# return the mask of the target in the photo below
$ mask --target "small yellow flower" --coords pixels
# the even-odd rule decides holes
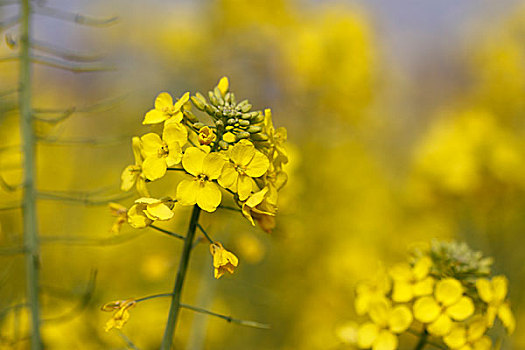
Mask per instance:
[[[437,336],[444,336],[450,332],[453,324],[452,320],[458,321],[462,321],[471,316],[474,312],[474,305],[472,299],[463,295],[464,289],[460,282],[453,278],[445,278],[436,283],[434,292],[434,296],[425,296],[417,299],[413,306],[414,316],[420,322],[428,324],[427,327],[428,332]]]
[[[508,290],[508,280],[503,276],[496,276],[490,281],[486,279],[480,279],[476,280],[476,287],[480,297],[488,305],[487,310],[487,323],[488,327],[492,327],[496,316],[500,319],[506,328],[509,334],[512,334],[515,328],[515,319],[509,305],[505,300]]]
[[[375,303],[382,302],[386,299],[386,295],[391,291],[391,281],[384,268],[380,268],[373,279],[358,283],[356,287],[355,308],[358,315],[365,315]]]
[[[146,186],[145,176],[142,172],[143,159],[141,154],[142,144],[140,138],[136,137],[132,137],[132,146],[135,160],[135,164],[127,166],[122,173],[121,178],[121,191],[128,191],[136,184],[137,190],[141,196],[149,196]]]
[[[152,181],[156,180],[164,176],[168,168],[177,164],[181,161],[182,155],[182,146],[187,142],[187,130],[183,125],[177,122],[166,121],[161,139],[156,133],[149,133],[141,137],[145,159],[143,165],[143,172],[146,178]]]
[[[115,234],[119,234],[122,226],[126,221],[127,223],[127,208],[117,203],[112,202],[108,204],[112,215],[116,217],[116,219],[114,223],[111,228],[110,232],[114,233]]]
[[[214,132],[210,127],[206,126],[204,126],[199,130],[198,139],[200,145],[210,145],[216,138],[216,136]]]
[[[266,109],[264,112],[265,116],[264,123],[265,128],[265,132],[268,136],[271,147],[269,157],[271,161],[276,167],[280,169],[282,164],[288,163],[288,156],[283,144],[287,141],[287,132],[286,128],[282,127],[275,129],[273,125],[272,118],[272,114],[270,109]]]
[[[364,324],[359,328],[357,336],[357,346],[362,349],[372,348],[374,350],[393,350],[398,348],[398,340],[397,335],[407,330],[412,323],[413,319],[412,313],[408,307],[403,305],[392,307],[390,303],[385,300],[382,302],[374,303],[369,312],[372,322],[368,322]]]
[[[166,199],[162,200],[158,199],[144,197],[136,200],[134,205],[129,209],[127,214],[128,218],[128,223],[135,228],[143,228],[148,226],[152,223],[157,220],[165,221],[171,219],[174,215],[171,209],[173,206],[173,201],[170,199]]]
[[[434,279],[429,276],[430,268],[432,265],[432,260],[428,257],[423,257],[417,261],[413,267],[406,263],[399,263],[390,270],[390,274],[394,282],[393,287],[392,299],[397,302],[409,302],[415,297],[433,294]]]
[[[265,197],[268,192],[268,188],[266,187],[261,190],[251,195],[242,205],[242,214],[250,221],[253,226],[255,226],[255,223],[252,214],[256,215],[276,216],[274,212],[265,211],[261,205],[265,199]]]
[[[156,97],[155,102],[155,108],[147,112],[144,119],[143,124],[155,124],[163,122],[167,120],[173,120],[176,122],[181,122],[183,118],[182,107],[188,102],[189,98],[189,92],[186,92],[174,105],[171,95],[165,92],[162,92]]]
[[[233,274],[235,269],[238,265],[238,258],[232,253],[223,248],[222,243],[216,242],[210,245],[210,251],[213,257],[214,276],[217,280],[227,272]]]
[[[221,93],[224,98],[225,95],[229,89],[229,82],[227,77],[222,77],[219,81],[217,87]]]
[[[257,178],[265,174],[269,167],[269,161],[267,157],[256,149],[250,141],[246,140],[242,140],[231,148],[229,154],[230,162],[226,163],[218,180],[220,185],[238,193],[240,201],[245,201],[252,192],[255,184],[253,178]]]
[[[195,147],[189,147],[185,152],[182,158],[182,164],[185,170],[194,177],[190,180],[182,180],[177,187],[177,201],[182,205],[192,205],[196,204],[202,209],[209,212],[214,212],[222,200],[222,195],[219,186],[214,182],[220,175],[225,162],[223,156],[217,153],[210,153],[206,154],[203,150]]]
[[[136,301],[133,299],[124,300],[111,302],[106,304],[101,307],[102,311],[115,311],[111,319],[108,320],[105,326],[105,331],[107,332],[114,328],[118,329],[122,329],[124,325],[129,319],[130,315],[128,310],[132,308],[136,305]]]
[[[484,335],[487,329],[486,320],[480,316],[472,319],[467,328],[465,325],[455,324],[449,334],[443,337],[443,340],[448,347],[452,349],[467,350],[490,350],[492,347],[492,341],[488,336]]]

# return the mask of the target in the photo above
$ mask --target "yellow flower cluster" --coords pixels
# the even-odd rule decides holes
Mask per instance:
[[[466,350],[492,350],[492,339],[485,334],[494,326],[497,316],[510,335],[515,329],[515,320],[507,300],[508,282],[504,276],[497,276],[490,278],[490,260],[481,258],[479,252],[473,252],[463,244],[435,242],[430,249],[414,251],[409,262],[400,263],[379,274],[375,280],[362,282],[356,288],[355,308],[358,315],[365,316],[369,319],[356,328],[352,341],[359,349],[390,350],[399,349],[399,334],[407,332],[421,336],[423,341],[430,341],[444,348]]]

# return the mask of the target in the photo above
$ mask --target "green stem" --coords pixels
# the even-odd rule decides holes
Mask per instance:
[[[173,289],[173,293],[169,313],[161,346],[161,350],[169,350],[172,344],[179,312],[181,306],[180,302],[181,294],[187,270],[193,242],[196,231],[201,210],[196,204],[193,209],[186,237],[185,238],[183,249],[176,278]]]
[[[428,334],[429,333],[425,330],[421,335],[419,340],[414,349],[415,350],[422,350],[426,344],[427,342]]]
[[[36,196],[35,181],[35,138],[31,104],[31,85],[32,81],[30,44],[31,22],[31,0],[21,0],[20,46],[20,92],[19,96],[20,124],[24,155],[23,165],[24,171],[23,216],[24,240],[26,248],[26,278],[27,298],[30,309],[31,339],[30,343],[32,350],[42,349],[42,343],[40,329],[39,284],[39,264],[40,257],[36,205],[35,200]]]

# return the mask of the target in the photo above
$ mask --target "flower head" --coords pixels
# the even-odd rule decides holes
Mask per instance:
[[[490,280],[482,278],[476,281],[476,288],[480,297],[487,305],[487,314],[486,318],[488,327],[492,327],[496,316],[497,315],[507,329],[507,330],[511,335],[513,333],[515,326],[515,320],[509,305],[505,300],[507,295],[508,287],[508,280],[503,276],[496,276]]]
[[[210,145],[216,138],[216,136],[214,132],[210,127],[206,126],[204,126],[199,130],[198,139],[200,145]]]
[[[229,156],[230,161],[226,163],[218,180],[220,185],[237,193],[241,201],[246,200],[251,193],[254,187],[254,182],[253,178],[257,178],[265,174],[269,167],[269,160],[264,154],[257,150],[251,142],[247,140],[241,140],[230,149]]]
[[[147,112],[144,119],[143,124],[155,124],[163,122],[167,120],[173,120],[177,122],[181,122],[183,118],[182,107],[188,102],[189,98],[189,92],[186,92],[174,105],[171,95],[165,92],[162,92],[156,97],[155,102],[155,108]]]
[[[192,205],[196,204],[202,209],[209,212],[214,212],[221,201],[222,195],[219,186],[214,182],[220,175],[225,162],[223,156],[217,153],[206,153],[202,150],[196,147],[189,147],[185,152],[182,158],[182,164],[184,168],[194,178],[187,180],[182,180],[177,187],[177,201],[182,205]]]
[[[472,319],[468,325],[455,324],[449,333],[443,337],[443,340],[448,347],[452,349],[471,350],[490,350],[492,347],[492,341],[488,336],[484,335],[487,329],[486,323],[482,316],[477,316]]]
[[[238,265],[238,258],[232,253],[223,248],[222,244],[218,242],[210,244],[210,251],[213,257],[214,276],[217,280],[227,272],[233,274],[235,269]]]
[[[423,257],[416,262],[412,267],[406,263],[401,263],[396,265],[390,270],[390,274],[393,280],[393,290],[392,299],[397,302],[407,302],[411,300],[415,297],[433,294],[434,278],[429,275],[430,269],[432,265],[432,260],[428,257]]]

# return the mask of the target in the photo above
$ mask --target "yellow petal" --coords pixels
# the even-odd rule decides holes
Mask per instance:
[[[216,153],[210,153],[204,158],[203,163],[203,173],[209,178],[207,179],[213,180],[218,179],[222,172],[222,168],[224,167],[225,163],[225,159],[220,155]]]
[[[200,208],[208,212],[212,212],[216,210],[221,201],[222,194],[217,184],[210,182],[206,181],[204,184],[199,187],[196,198],[197,203]]]
[[[406,302],[411,301],[414,295],[412,291],[412,285],[408,282],[407,282],[400,280],[396,280],[398,281],[394,281],[392,299],[397,302]]]
[[[140,173],[137,170],[136,166],[134,165],[130,165],[125,168],[121,175],[121,190],[124,191],[129,191],[134,185]]]
[[[251,142],[244,140],[239,141],[231,150],[230,154],[230,158],[235,164],[244,166],[248,165],[256,153],[255,148]]]
[[[433,335],[438,336],[440,337],[448,334],[451,330],[453,324],[451,319],[445,314],[442,314],[433,322],[428,325],[427,328],[428,332]]]
[[[491,339],[488,336],[484,336],[475,342],[474,343],[472,349],[475,350],[491,350],[492,348],[492,343]]]
[[[162,110],[166,108],[172,108],[173,106],[173,100],[170,94],[165,92],[162,92],[156,97],[155,102],[155,109],[160,110]]]
[[[142,163],[141,148],[142,150],[142,143],[140,139],[140,138],[135,136],[135,137],[132,138],[132,148],[134,156],[135,162],[137,165],[141,165]]]
[[[418,282],[413,285],[413,292],[415,296],[423,296],[432,294],[435,282],[434,278],[433,278],[429,276]]]
[[[245,204],[250,207],[253,208],[260,204],[264,199],[267,192],[268,192],[268,188],[266,187],[261,190],[255,193],[249,197]]]
[[[410,264],[404,263],[399,263],[395,265],[389,271],[392,278],[396,281],[408,281],[412,280],[413,276],[413,274],[412,270],[409,265]]]
[[[253,179],[250,177],[246,175],[241,175],[238,177],[237,188],[237,192],[241,201],[243,201],[247,199],[251,193],[253,188]]]
[[[152,157],[148,157],[144,160],[143,167],[143,173],[146,178],[152,181],[162,178],[165,174],[167,170],[167,166],[165,158],[159,158],[155,156],[150,156]]]
[[[424,323],[428,323],[432,322],[437,319],[440,314],[441,309],[437,302],[435,301],[433,297],[422,297],[417,300],[414,304],[413,309],[414,313],[414,317],[419,321]]]
[[[197,203],[197,193],[200,187],[198,181],[191,179],[193,180],[183,180],[178,184],[176,198],[179,204],[184,205],[193,205]]]
[[[177,111],[179,111],[183,105],[187,103],[189,99],[190,93],[188,92],[186,92],[178,99],[174,106],[174,110]]]
[[[162,138],[169,146],[174,143],[178,143],[181,147],[185,145],[187,141],[188,132],[185,126],[178,122],[172,119],[165,122]]]
[[[476,280],[476,288],[480,297],[484,302],[489,303],[492,301],[494,297],[492,289],[492,284],[487,279],[481,278]]]
[[[144,204],[150,204],[161,203],[161,200],[159,199],[147,197],[142,197],[135,200],[135,203]]]
[[[218,85],[217,86],[223,97],[228,91],[229,87],[229,82],[227,77],[222,77],[219,81]]]
[[[157,220],[168,220],[172,218],[174,214],[170,208],[166,205],[163,203],[155,203],[157,204],[153,204],[147,205],[147,207],[146,212],[152,216]]]
[[[168,145],[169,149],[169,153],[167,157],[166,156],[165,161],[168,167],[171,167],[181,162],[182,158],[182,150],[180,146],[177,142],[169,144]]]
[[[128,222],[132,227],[137,228],[144,228],[152,223],[152,220],[148,218],[144,215],[143,210],[138,206],[140,205],[133,205],[128,211]]]
[[[195,176],[198,176],[203,173],[203,165],[204,159],[207,155],[203,151],[196,147],[187,148],[182,158],[182,164],[185,170],[189,173]]]
[[[372,350],[393,350],[397,349],[398,345],[398,340],[396,336],[390,332],[386,330],[382,330],[379,334],[373,345]]]
[[[474,305],[472,299],[463,295],[458,302],[448,307],[447,308],[446,313],[452,318],[457,321],[462,321],[466,319],[471,316],[474,312]]]
[[[476,340],[481,338],[487,329],[486,319],[478,315],[478,316],[473,318],[473,319],[470,323],[467,330],[467,339],[470,343]]]
[[[358,331],[357,342],[358,347],[362,349],[366,349],[371,348],[377,338],[379,334],[379,328],[374,324],[370,322],[364,324],[360,327]]]
[[[487,325],[488,327],[492,327],[494,323],[496,315],[497,315],[498,309],[497,307],[490,305],[489,305],[487,309],[486,314]]]
[[[387,327],[389,319],[389,315],[391,310],[390,305],[386,300],[379,299],[371,304],[369,312],[370,319],[377,325],[381,328]]]
[[[408,329],[411,324],[413,320],[412,314],[409,308],[403,305],[404,306],[398,306],[393,309],[390,314],[388,322],[390,330],[394,333],[398,334],[403,332]]]
[[[142,144],[142,148],[143,152],[146,157],[151,156],[158,156],[160,148],[163,147],[164,143],[161,139],[160,136],[155,133],[150,133],[143,135],[141,138]]]
[[[259,177],[265,174],[269,167],[269,161],[267,157],[265,155],[258,151],[256,151],[252,159],[247,166],[246,170],[246,174],[254,178]]]
[[[457,349],[465,345],[466,341],[466,331],[464,327],[460,326],[455,326],[448,335],[444,336],[443,339],[446,345],[453,349]]]
[[[161,111],[156,109],[149,110],[146,114],[142,123],[145,125],[150,124],[155,124],[160,123],[164,121],[169,118],[169,115]]]
[[[223,166],[223,168],[221,174],[218,179],[218,182],[222,187],[231,189],[232,191],[237,192],[237,179],[238,181],[239,174],[235,169],[234,165],[232,163],[228,162]]]
[[[507,294],[508,288],[508,281],[506,277],[504,276],[497,276],[492,279],[492,287],[494,300],[497,301],[502,302],[505,298]]]
[[[147,189],[145,178],[143,175],[140,175],[137,180],[136,184],[136,188],[139,195],[144,196],[150,196],[149,192]]]
[[[414,276],[417,280],[421,280],[427,277],[430,271],[430,269],[432,265],[432,260],[428,257],[425,256],[417,261],[413,269],[413,272]]]
[[[515,328],[515,319],[513,314],[508,304],[504,303],[505,304],[500,305],[497,313],[499,318],[502,322],[503,324],[506,328],[508,333],[511,334],[514,332]]]
[[[456,303],[460,299],[463,292],[463,288],[460,282],[453,278],[446,278],[441,280],[436,284],[435,295],[436,299],[444,305],[447,306]]]

